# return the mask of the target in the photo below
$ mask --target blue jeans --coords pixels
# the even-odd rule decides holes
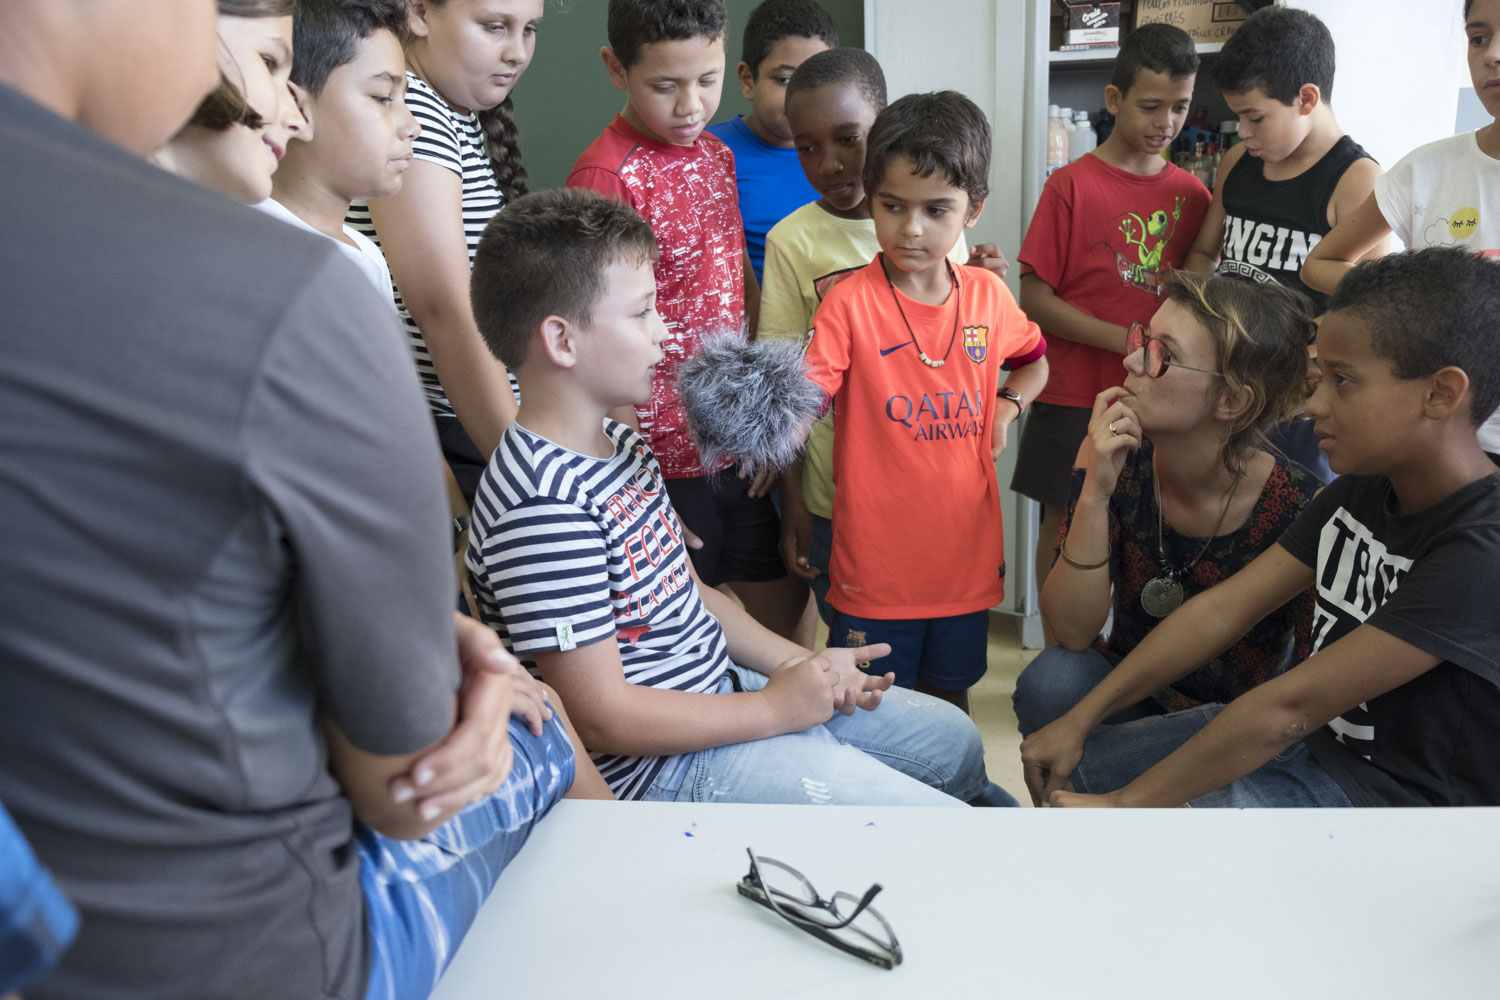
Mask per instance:
[[[1224,707],[1217,704],[1096,728],[1085,743],[1083,755],[1071,779],[1079,792],[1102,793],[1121,789],[1177,749],[1211,721]],[[1191,801],[1193,807],[1349,807],[1352,803],[1345,792],[1312,757],[1305,744],[1299,741],[1239,780]]]
[[[576,762],[567,732],[554,715],[540,737],[533,737],[522,722],[511,719],[509,733],[515,760],[509,775],[498,793],[472,804],[424,839],[399,842],[356,823],[356,837],[373,956],[366,1000],[422,1000],[430,995],[505,867],[522,848],[532,829],[572,785]]]
[[[853,716],[835,715],[829,722],[806,731],[680,755],[669,759],[644,797],[648,801],[671,801],[849,805],[909,805],[960,806],[988,789],[980,733],[966,714],[944,701],[893,687],[874,711],[857,710]],[[752,691],[765,687],[767,677],[754,671],[731,665],[741,690]],[[720,693],[735,690],[727,675],[719,687]]]
[[[1073,653],[1058,645],[1042,650],[1018,676],[1012,700],[1020,733],[1025,737],[1063,716],[1107,676],[1120,659],[1091,649]],[[1126,708],[1105,720],[1106,724],[1116,724],[1163,713],[1162,709],[1150,698]]]

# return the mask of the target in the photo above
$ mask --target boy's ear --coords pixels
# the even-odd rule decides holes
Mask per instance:
[[[965,229],[972,228],[978,221],[983,210],[985,203],[984,199],[970,204],[968,215],[964,224]]]
[[[1321,90],[1316,84],[1306,83],[1299,88],[1297,99],[1298,114],[1305,116],[1310,114],[1322,103]]]
[[[408,12],[408,29],[414,36],[427,38],[429,32],[427,21],[429,10],[426,0],[410,0]]]
[[[627,90],[627,71],[623,64],[609,46],[601,47],[600,55],[614,88],[622,92]]]
[[[1457,412],[1463,420],[1470,421],[1472,407],[1469,393],[1470,381],[1467,373],[1457,366],[1446,366],[1429,377],[1429,387],[1424,402],[1424,415],[1434,419],[1445,419]]]
[[[752,99],[756,81],[756,74],[746,61],[741,61],[737,68],[737,74],[742,91],[742,96],[747,100]]]
[[[1105,96],[1106,108],[1111,115],[1118,116],[1123,105],[1124,94],[1120,89],[1112,84],[1108,84],[1105,89]]]
[[[316,125],[314,118],[314,99],[311,93],[301,86],[289,81],[288,86],[299,111],[307,122],[307,126],[304,130],[304,135],[298,136],[305,141],[310,141],[312,137],[312,132]]]
[[[551,363],[560,368],[573,368],[578,360],[576,337],[576,330],[571,322],[565,318],[557,315],[549,315],[540,323],[540,333],[543,349]]]

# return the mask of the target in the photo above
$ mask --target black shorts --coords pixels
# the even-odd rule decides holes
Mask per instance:
[[[467,504],[472,508],[479,481],[488,463],[487,457],[482,456],[456,417],[435,414],[434,419],[443,456],[452,471]]]
[[[775,580],[788,575],[779,552],[780,526],[777,511],[768,497],[750,498],[747,494],[753,479],[739,477],[733,468],[714,475],[666,480],[667,492],[682,523],[703,541],[703,548],[688,551],[697,573],[706,585],[714,587],[735,581],[760,582]]]
[[[1065,508],[1068,501],[1071,472],[1080,446],[1087,435],[1092,409],[1036,402],[1031,405],[1021,432],[1015,467],[1010,485],[1012,491],[1037,501],[1047,507]]]

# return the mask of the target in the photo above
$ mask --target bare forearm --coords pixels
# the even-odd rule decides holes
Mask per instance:
[[[1210,256],[1195,247],[1186,256],[1184,263],[1184,269],[1201,273],[1211,273],[1215,270],[1218,260],[1216,256]]]
[[[746,612],[734,598],[715,589],[699,585],[700,594],[706,608],[718,621],[723,630],[730,657],[734,663],[767,675],[780,665],[812,655],[812,651],[767,629]]]
[[[1119,804],[1140,807],[1175,807],[1222,787],[1250,773],[1296,741],[1304,738],[1328,720],[1313,719],[1307,711],[1282,702],[1269,684],[1252,690],[1230,704],[1207,726],[1176,751],[1118,793]]]
[[[487,350],[467,309],[434,310],[425,318],[414,311],[438,377],[459,421],[481,455],[487,459],[493,452],[517,410],[505,366]]]
[[[1342,220],[1315,246],[1305,262],[1300,273],[1302,281],[1310,287],[1328,294],[1334,293],[1343,277],[1358,262],[1390,238],[1391,229],[1380,209],[1377,198],[1371,193],[1359,207]]]
[[[1029,406],[1044,389],[1049,378],[1050,368],[1044,355],[1031,363],[1012,370],[1007,378],[1002,382],[1002,386],[1012,389],[1020,396],[1024,405]],[[1009,402],[997,402],[998,405],[1014,408]]]
[[[755,340],[758,336],[761,291],[747,250],[744,255],[743,270],[745,312],[749,339]]]
[[[1093,569],[1081,569],[1059,557],[1047,577],[1041,595],[1041,610],[1056,639],[1064,648],[1076,652],[1088,648],[1098,636],[1108,615],[1112,592],[1108,562],[1110,556],[1108,514],[1108,499],[1089,495],[1087,484],[1071,518],[1065,547],[1071,560],[1086,565],[1105,564]]]
[[[1326,294],[1331,294],[1336,290],[1344,275],[1352,269],[1353,264],[1345,261],[1332,259],[1316,260],[1309,259],[1304,265],[1300,273],[1301,280],[1309,287]]]
[[[1152,630],[1130,654],[1065,717],[1072,728],[1084,735],[1111,715],[1144,699],[1162,687],[1182,678],[1235,643],[1259,617],[1245,622],[1243,612],[1225,603],[1222,584],[1195,597]]]
[[[1028,318],[1039,324],[1049,337],[1055,337],[1119,353],[1123,351],[1126,332],[1125,328],[1090,316],[1057,296],[1054,291],[1038,278],[1028,275],[1022,279],[1021,305]]]
[[[585,746],[595,753],[659,756],[687,753],[775,736],[787,731],[766,692],[691,693],[631,684],[597,705],[574,701],[571,707],[572,719]]]

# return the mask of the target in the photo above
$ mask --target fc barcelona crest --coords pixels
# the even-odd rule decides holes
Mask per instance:
[[[963,327],[964,343],[965,351],[970,360],[976,363],[981,363],[985,360],[987,353],[988,327],[983,326]]]

